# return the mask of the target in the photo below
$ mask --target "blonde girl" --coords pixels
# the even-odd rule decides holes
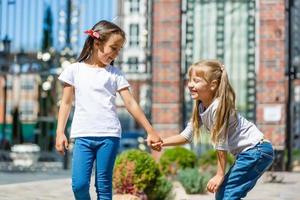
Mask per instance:
[[[207,185],[207,190],[216,194],[216,200],[235,200],[243,198],[254,186],[259,178],[267,169],[272,163],[274,156],[273,148],[270,142],[264,139],[264,135],[258,129],[255,125],[247,120],[236,111],[235,106],[235,93],[229,82],[226,70],[223,64],[216,60],[203,60],[190,66],[188,73],[189,79],[188,86],[191,96],[194,101],[194,107],[191,120],[183,131],[178,135],[163,139],[163,143],[158,145],[165,146],[178,145],[190,142],[194,139],[197,141],[202,133],[200,127],[204,127],[210,132],[212,143],[217,152],[217,171],[214,177],[210,179]],[[233,165],[225,175],[226,161],[227,152],[233,154],[236,159]]]

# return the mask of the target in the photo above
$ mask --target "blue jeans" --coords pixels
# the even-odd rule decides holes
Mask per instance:
[[[273,161],[274,157],[274,152],[272,146],[269,142],[260,142],[254,147],[241,153],[238,155],[234,164],[229,170],[225,176],[224,180],[216,194],[216,200],[239,200],[245,197],[250,190],[254,187],[257,181],[265,171],[269,168]]]
[[[97,199],[106,200],[112,200],[112,176],[114,165],[115,160],[118,150],[119,146],[120,138],[116,137],[83,137],[81,138],[76,138],[73,151],[72,168],[72,187],[74,195],[76,200],[90,200],[89,188],[90,184],[90,179],[92,171],[94,161],[96,160],[95,165],[95,186],[97,195]]]

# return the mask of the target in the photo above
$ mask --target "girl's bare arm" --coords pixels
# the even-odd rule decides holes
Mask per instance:
[[[163,139],[163,146],[173,146],[185,144],[190,142],[184,138],[184,137],[180,135],[176,135],[174,136],[168,137]]]
[[[56,134],[56,150],[63,155],[65,147],[67,150],[68,146],[68,142],[66,137],[64,133],[65,127],[71,110],[74,92],[74,88],[70,85],[69,84],[65,84],[63,90],[63,94],[59,110],[58,116],[58,120]]]
[[[124,102],[125,106],[129,112],[138,122],[138,123],[142,125],[143,127],[147,132],[148,136],[147,141],[151,148],[151,144],[153,143],[162,142],[161,138],[158,135],[154,130],[153,128],[147,119],[144,113],[132,95],[128,88],[126,88],[119,91],[119,92]]]

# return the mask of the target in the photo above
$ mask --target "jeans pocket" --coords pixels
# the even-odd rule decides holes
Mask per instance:
[[[274,158],[274,153],[272,152],[266,152],[262,151],[260,152],[262,156],[267,158],[268,159],[273,160]]]
[[[260,155],[258,159],[257,163],[254,168],[257,173],[261,175],[262,174],[269,168],[272,163],[274,159],[274,156],[273,149],[267,148],[262,148],[264,149],[259,149]]]

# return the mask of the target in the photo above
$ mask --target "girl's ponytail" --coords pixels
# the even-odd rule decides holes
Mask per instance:
[[[235,108],[235,93],[231,85],[230,85],[227,73],[222,64],[220,67],[221,72],[221,76],[219,86],[216,92],[215,98],[218,98],[219,102],[218,108],[217,108],[215,116],[215,122],[214,127],[212,131],[212,140],[215,144],[220,138],[220,134],[222,133],[226,135],[227,134],[227,130],[229,123],[229,119],[232,114],[236,115]]]

